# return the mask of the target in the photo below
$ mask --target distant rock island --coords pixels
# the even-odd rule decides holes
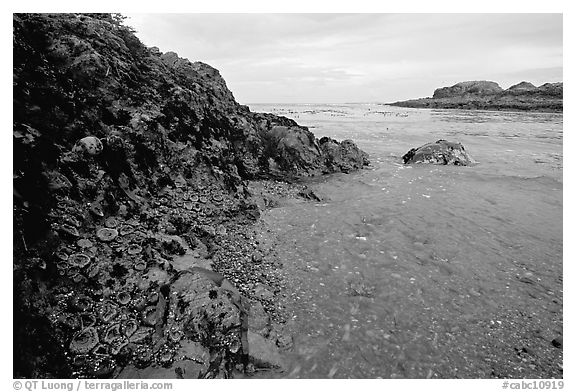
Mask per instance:
[[[471,109],[482,110],[525,111],[562,112],[563,108],[563,83],[546,83],[538,87],[529,82],[523,81],[504,90],[494,81],[464,81],[451,86],[439,88],[434,91],[433,97],[415,99],[390,103],[393,106],[419,108]]]

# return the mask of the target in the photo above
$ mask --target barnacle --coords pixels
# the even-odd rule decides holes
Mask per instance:
[[[101,241],[108,242],[114,240],[118,235],[118,231],[114,229],[110,228],[102,228],[97,231],[97,236]]]
[[[135,255],[141,253],[142,249],[143,248],[139,245],[137,244],[133,244],[129,246],[127,250],[127,253],[131,255]]]
[[[136,320],[130,319],[122,323],[121,324],[121,330],[123,334],[127,337],[131,337],[137,330],[139,326],[139,325]]]
[[[85,254],[81,253],[76,253],[72,255],[71,255],[68,260],[69,265],[79,268],[83,268],[87,266],[90,262],[91,261],[90,257]]]
[[[99,310],[98,308],[98,313],[99,317],[103,322],[107,323],[114,319],[118,313],[118,309],[116,305],[112,302],[108,301],[106,301],[101,304]]]
[[[130,302],[131,298],[131,294],[126,291],[122,291],[118,293],[117,298],[118,303],[122,305],[126,305]]]
[[[88,239],[84,238],[77,240],[77,245],[81,248],[88,248],[92,247],[92,242]]]
[[[108,217],[105,222],[105,226],[108,228],[114,228],[118,226],[118,222],[116,218],[112,217]]]
[[[74,296],[70,298],[70,305],[73,309],[81,312],[85,312],[92,308],[93,303],[93,299],[88,296],[80,294],[81,295]]]
[[[77,354],[85,354],[89,352],[98,345],[99,341],[98,334],[94,327],[87,327],[82,330],[74,335],[70,344],[70,352]]]
[[[130,234],[134,232],[134,228],[132,226],[126,225],[124,225],[120,227],[120,234],[124,236]]]
[[[106,329],[103,339],[104,342],[109,344],[114,342],[114,341],[123,337],[123,335],[121,331],[121,327],[120,323],[116,323],[111,325]]]

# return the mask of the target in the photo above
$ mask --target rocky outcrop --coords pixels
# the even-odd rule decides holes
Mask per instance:
[[[441,165],[450,165],[467,166],[475,164],[475,162],[465,150],[464,146],[460,143],[451,142],[444,140],[439,140],[434,143],[429,143],[417,148],[414,148],[407,152],[402,158],[405,164],[416,163],[425,163]]]
[[[528,82],[522,82],[503,90],[497,83],[488,81],[470,81],[458,83],[453,86],[436,89],[432,98],[424,98],[395,102],[389,105],[402,107],[423,108],[462,109],[495,110],[538,111],[555,112],[561,112],[563,108],[563,83],[547,83],[537,87]]]
[[[322,137],[319,142],[321,151],[323,151],[325,158],[325,165],[328,170],[326,172],[334,172],[339,171],[347,173],[354,170],[357,170],[367,165],[369,162],[367,154],[357,148],[353,141],[349,140],[345,140],[341,142],[335,140],[327,137]]]
[[[532,84],[532,83],[524,81],[519,83],[508,88],[507,91],[509,93],[516,93],[514,92],[522,93],[530,91],[533,91],[538,88]]]
[[[445,87],[436,89],[432,97],[436,99],[457,97],[469,95],[490,95],[499,93],[503,90],[497,83],[489,81],[467,81],[458,83],[450,87]]]
[[[243,230],[259,218],[259,211],[247,188],[249,180],[271,176],[282,179],[358,169],[368,163],[367,156],[350,141],[332,142],[329,150],[308,129],[287,118],[253,112],[237,103],[218,71],[205,63],[191,61],[143,45],[117,14],[14,14],[13,19],[13,79],[14,308],[14,377],[116,377],[123,368],[156,369],[173,367],[175,374],[189,367],[188,376],[229,377],[248,352],[245,299],[258,302],[257,287],[274,284],[265,272],[267,261],[251,262],[256,247]],[[192,367],[185,357],[190,350],[210,354]],[[224,279],[209,280],[216,275],[193,273],[200,268],[223,274]],[[201,346],[190,348],[189,340]]]

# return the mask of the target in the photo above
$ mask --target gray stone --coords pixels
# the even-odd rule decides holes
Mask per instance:
[[[429,143],[417,148],[414,148],[407,152],[402,158],[405,164],[414,163],[425,163],[443,165],[454,165],[465,166],[472,165],[476,163],[468,154],[465,150],[464,146],[460,143],[443,140],[439,140],[434,143]]]
[[[220,288],[211,280],[202,274],[184,273],[171,286],[170,311],[178,318],[184,320],[184,333],[188,336],[203,343],[219,344],[225,346],[239,344],[241,321],[240,310],[232,303],[224,290]]]
[[[264,309],[263,305],[259,302],[256,302],[252,304],[251,303],[248,319],[249,330],[256,333],[266,337],[270,332],[271,326],[270,322],[270,318]]]
[[[270,287],[261,283],[258,283],[254,289],[254,293],[256,297],[262,300],[269,300],[273,298],[274,297],[274,293],[272,292]]]
[[[271,341],[266,339],[260,335],[249,331],[248,334],[248,342],[250,349],[250,358],[256,367],[273,368],[285,368],[285,363],[276,345]]]

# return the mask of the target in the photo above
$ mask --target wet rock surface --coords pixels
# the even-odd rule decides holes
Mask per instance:
[[[217,70],[203,63],[190,61],[143,46],[117,14],[14,14],[14,20],[14,345],[14,377],[58,377],[219,378],[257,371],[255,365],[280,367],[279,350],[290,348],[291,337],[282,332],[286,317],[276,298],[283,284],[269,243],[257,240],[260,211],[273,207],[286,196],[300,199],[314,197],[303,185],[294,183],[298,178],[318,174],[359,169],[368,164],[367,156],[351,142],[332,142],[330,152],[307,129],[286,118],[253,112],[236,102]]]
[[[443,165],[447,165],[468,166],[476,163],[469,155],[461,143],[451,142],[444,140],[439,140],[434,143],[429,143],[417,148],[414,148],[407,152],[402,158],[405,164],[414,163],[425,163]]]

